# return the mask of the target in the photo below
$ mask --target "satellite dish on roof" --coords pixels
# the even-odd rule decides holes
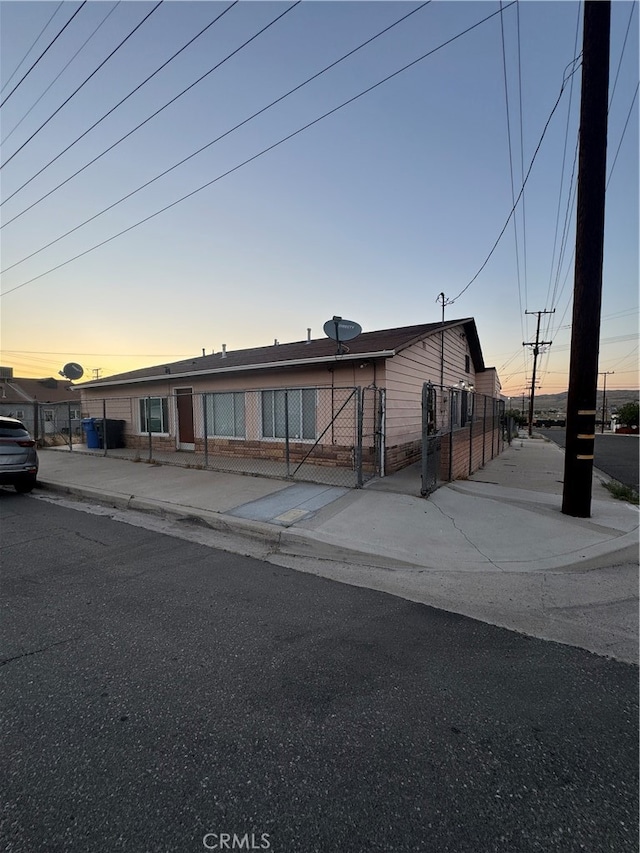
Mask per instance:
[[[80,379],[84,375],[84,371],[81,365],[74,362],[70,362],[65,365],[61,371],[59,371],[59,375],[63,376],[71,380],[76,380]]]
[[[338,342],[338,353],[342,353],[342,342],[356,338],[362,331],[361,326],[356,322],[344,319],[338,316],[334,316],[331,320],[326,321],[323,327],[325,334]]]

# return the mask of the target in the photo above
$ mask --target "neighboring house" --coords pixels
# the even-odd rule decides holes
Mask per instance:
[[[26,378],[14,378],[12,368],[2,367],[0,371],[0,414],[16,418],[23,422],[33,436],[42,441],[46,441],[49,436],[68,434],[70,416],[72,429],[78,434],[80,430],[81,406],[80,395],[67,380],[57,380],[53,378],[34,379]]]
[[[485,367],[474,319],[459,320],[366,332],[342,345],[343,352],[338,353],[336,341],[326,338],[233,351],[220,352],[107,377],[80,385],[83,415],[117,420],[121,424],[125,446],[155,456],[180,451],[213,457],[242,457],[299,462],[307,460],[312,464],[351,467],[357,464],[368,473],[391,473],[419,459],[422,445],[422,388],[427,381],[436,386],[428,431],[452,435],[469,431],[475,396],[486,395],[491,404],[484,403],[484,421],[496,432],[500,384],[495,369]],[[457,477],[455,455],[447,451],[450,464],[447,478]]]

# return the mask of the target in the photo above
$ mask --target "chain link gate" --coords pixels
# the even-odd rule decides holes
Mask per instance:
[[[422,390],[422,447],[421,496],[426,497],[437,488],[440,459],[441,437],[437,432],[436,414],[437,410],[437,397],[436,388],[430,383],[424,383]]]

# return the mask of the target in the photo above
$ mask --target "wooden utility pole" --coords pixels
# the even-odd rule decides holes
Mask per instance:
[[[532,434],[532,428],[534,412],[534,403],[537,361],[541,346],[546,345],[551,345],[552,341],[540,341],[539,338],[540,331],[541,315],[555,313],[555,308],[550,311],[546,310],[542,311],[534,312],[525,311],[525,314],[537,314],[538,317],[535,342],[523,342],[523,346],[533,346],[534,359],[529,409],[528,432],[530,437]]]
[[[573,317],[567,411],[566,440],[562,512],[575,517],[590,517],[594,453],[604,235],[605,194],[611,3],[607,0],[585,0],[584,13],[581,106]]]
[[[435,302],[441,302],[442,312],[442,318],[441,345],[440,374],[440,385],[442,390],[444,384],[444,333],[445,311],[445,307],[452,302],[446,298],[444,292],[441,292]]]
[[[606,379],[608,375],[613,375],[616,371],[606,371],[599,374],[604,376],[603,400],[602,403],[602,413],[601,434],[605,433],[604,432],[604,427],[606,415]]]

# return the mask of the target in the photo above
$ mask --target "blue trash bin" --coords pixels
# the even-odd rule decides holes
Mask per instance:
[[[96,422],[96,418],[84,418],[82,421],[82,428],[85,433],[87,446],[88,449],[99,449],[102,447],[100,437],[95,427]]]

